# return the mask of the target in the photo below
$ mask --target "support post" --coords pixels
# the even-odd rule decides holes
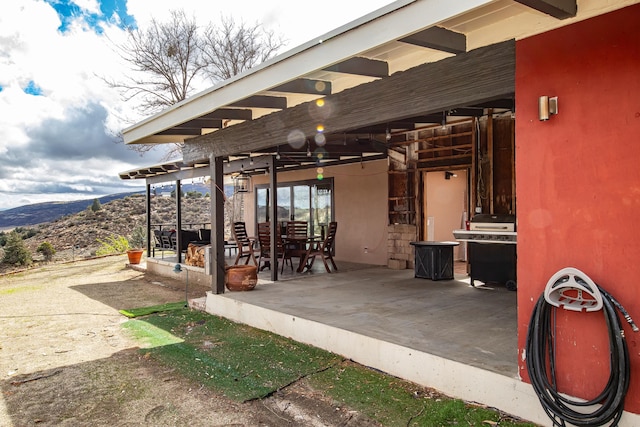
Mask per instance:
[[[150,191],[152,186],[146,181],[146,227],[147,257],[151,257],[151,242],[152,238],[151,231],[151,195]]]
[[[271,210],[270,216],[271,230],[270,240],[271,252],[271,281],[278,281],[278,269],[277,244],[276,233],[278,232],[277,199],[277,159],[272,155],[269,160],[270,184],[269,195],[270,199],[268,205]]]
[[[223,168],[223,157],[216,157],[212,154],[210,157],[210,187],[211,203],[210,207],[211,237],[210,265],[211,277],[211,291],[215,294],[220,294],[224,293],[225,287],[225,263],[224,240],[224,206],[225,202]]]
[[[176,182],[175,194],[176,202],[176,245],[177,263],[181,263],[182,261],[181,246],[182,248],[182,224],[181,201],[181,180],[177,179]]]

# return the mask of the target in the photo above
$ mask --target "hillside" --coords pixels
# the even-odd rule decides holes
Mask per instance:
[[[94,199],[85,199],[81,200],[64,202],[47,202],[27,205],[5,210],[0,212],[0,230],[9,228],[34,225],[49,222],[66,215],[74,214],[82,211],[92,204]],[[140,193],[121,193],[98,198],[99,202],[103,204],[135,194]]]
[[[123,236],[130,238],[133,231],[137,226],[145,226],[146,220],[145,196],[141,194],[135,194],[103,204],[100,210],[94,212],[86,208],[81,212],[38,225],[30,228],[35,235],[23,241],[31,251],[36,262],[40,257],[36,250],[41,243],[46,241],[52,244],[56,251],[54,261],[68,260],[93,256],[100,245],[99,240],[104,240],[111,236]],[[209,213],[210,205],[210,197],[183,197],[182,208],[183,227],[188,228],[190,224],[208,223],[210,219]],[[175,200],[170,197],[153,197],[152,202],[152,224],[165,224],[165,227],[175,227]],[[0,264],[0,272],[8,267]],[[0,248],[0,260],[4,255]]]
[[[81,212],[93,204],[94,198],[74,201],[64,201],[49,202],[26,205],[10,209],[0,211],[0,230],[4,230],[46,223],[68,215],[75,214]],[[210,187],[202,183],[185,183],[181,185],[181,191],[186,194],[193,192],[205,195],[210,191]],[[124,198],[133,195],[141,195],[145,192],[129,192],[109,195],[97,198],[101,204],[105,204],[115,200]],[[162,195],[169,196],[175,189],[175,185],[166,185],[156,188],[158,196]],[[228,197],[232,195],[233,191],[232,187],[225,186],[225,192]]]

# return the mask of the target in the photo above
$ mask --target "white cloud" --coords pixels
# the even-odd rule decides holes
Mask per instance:
[[[101,77],[116,78],[129,70],[114,51],[113,46],[122,42],[127,35],[114,15],[99,21],[100,31],[94,31],[80,13],[71,20],[62,22],[54,8],[43,0],[0,1],[0,209],[38,202],[93,197],[125,191],[132,187],[137,191],[145,184],[141,181],[121,181],[117,173],[161,161],[164,152],[154,152],[143,157],[123,146],[114,143],[112,134],[141,119],[132,106],[121,102],[119,94],[105,84]],[[196,17],[199,24],[205,26],[208,20],[218,21],[221,14],[252,24],[258,22],[289,40],[288,50],[387,4],[391,0],[371,0],[365,3],[328,0],[324,2],[240,0],[225,3],[184,0],[178,3],[173,0],[128,0],[127,13],[135,17],[139,27],[144,28],[153,17],[161,21],[167,20],[172,9],[181,8]],[[75,5],[95,18],[101,13],[99,0],[75,0]],[[23,89],[32,81],[42,91],[41,96],[28,95]],[[66,25],[64,33],[60,30],[62,24]]]

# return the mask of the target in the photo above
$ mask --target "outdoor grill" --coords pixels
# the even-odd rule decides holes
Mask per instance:
[[[469,224],[469,230],[454,230],[453,234],[457,240],[468,242],[468,257],[470,269],[470,282],[473,287],[475,279],[485,283],[492,282],[503,283],[510,290],[516,290],[516,249],[517,237],[515,215],[500,215],[478,214],[473,217]]]

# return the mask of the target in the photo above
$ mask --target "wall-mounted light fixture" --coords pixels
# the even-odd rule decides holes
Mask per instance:
[[[450,177],[457,177],[457,174],[454,173],[449,171],[445,171],[445,176],[444,176],[446,180],[448,180],[452,178]]]
[[[243,165],[241,165],[241,171],[238,175],[234,177],[235,185],[235,193],[245,193],[249,192],[250,188],[250,176],[244,172]]]
[[[549,120],[550,116],[558,113],[558,97],[540,96],[539,99],[539,120],[544,121]]]

